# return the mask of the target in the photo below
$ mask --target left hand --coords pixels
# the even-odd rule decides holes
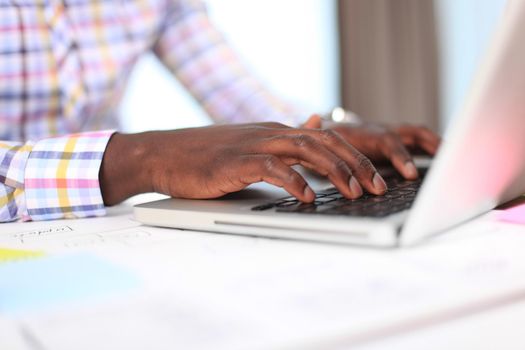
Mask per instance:
[[[312,115],[303,126],[306,128],[329,128],[335,131],[358,150],[373,161],[377,161],[386,160],[390,161],[400,174],[407,179],[412,180],[418,178],[418,173],[409,150],[420,148],[430,155],[435,155],[439,146],[441,141],[440,137],[425,127],[419,126],[406,125],[394,127],[390,127],[374,124],[368,124],[356,125],[340,123],[328,123],[324,124],[321,118],[317,115]]]

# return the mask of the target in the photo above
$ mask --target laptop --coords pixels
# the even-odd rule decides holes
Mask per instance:
[[[242,191],[214,200],[167,199],[134,206],[134,217],[144,224],[164,227],[263,237],[389,247],[414,244],[489,211],[498,205],[525,193],[525,1],[510,2],[506,14],[477,73],[464,105],[445,135],[443,143],[431,166],[418,181],[406,181],[394,174],[385,178],[389,189],[384,196],[365,195],[357,200],[344,199],[325,179],[308,174],[306,178],[317,194],[314,204],[302,204],[281,189],[262,183],[252,185]]]

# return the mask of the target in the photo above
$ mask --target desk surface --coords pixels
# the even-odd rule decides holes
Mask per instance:
[[[1,225],[0,247],[42,251],[54,255],[87,253],[115,264],[136,275],[141,285],[129,292],[97,300],[55,303],[42,308],[0,316],[21,332],[20,348],[34,348],[33,343],[44,349],[107,349],[125,347],[129,349],[153,348],[232,349],[261,348],[319,349],[356,347],[368,349],[474,348],[478,349],[521,348],[525,341],[521,328],[525,313],[525,227],[496,221],[489,214],[417,248],[382,250],[245,237],[146,227],[130,219],[130,206],[121,206],[110,210],[107,218]]]

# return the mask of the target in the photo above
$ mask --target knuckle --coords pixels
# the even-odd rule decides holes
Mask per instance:
[[[304,148],[311,147],[313,144],[314,143],[312,138],[311,137],[307,135],[302,134],[297,136],[294,139],[294,145],[300,148]]]
[[[264,158],[264,168],[269,171],[272,172],[273,172],[277,165],[277,159],[275,156],[269,155]]]
[[[412,158],[409,152],[403,147],[402,149],[399,153],[400,158],[405,162],[406,162],[412,159]]]
[[[349,170],[348,166],[344,160],[340,159],[339,159],[332,163],[332,169],[334,173],[339,173],[339,174],[343,173],[347,173]]]
[[[358,167],[367,171],[372,171],[374,168],[371,162],[368,158],[361,154],[357,156]]]
[[[334,131],[330,129],[325,129],[320,131],[320,136],[322,140],[329,143],[334,142],[337,138],[338,137],[335,131]]]
[[[288,173],[287,178],[287,182],[293,184],[300,184],[302,181],[302,177],[297,173],[293,171],[292,171]]]

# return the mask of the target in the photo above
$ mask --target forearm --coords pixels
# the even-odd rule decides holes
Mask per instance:
[[[149,150],[154,142],[154,138],[151,132],[146,133],[130,134],[123,134],[117,133],[112,136],[107,147],[103,158],[99,176],[102,195],[105,205],[109,206],[117,204],[135,195],[153,191],[151,176],[151,168],[152,154]]]
[[[167,66],[214,120],[223,123],[241,123],[271,121],[277,121],[292,126],[304,121],[306,114],[297,107],[273,94],[247,66],[232,48],[220,32],[209,19],[204,8],[200,2],[185,2],[181,5],[174,6],[167,14],[166,26],[153,50],[163,63]]]

